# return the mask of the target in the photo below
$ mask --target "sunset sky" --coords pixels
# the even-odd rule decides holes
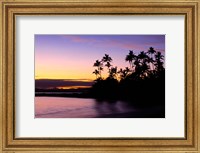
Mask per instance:
[[[133,50],[136,54],[142,51],[148,51],[149,47],[153,47],[156,51],[160,51],[163,55],[165,51],[165,35],[35,35],[35,80],[44,79],[65,80],[88,82],[96,78],[94,74],[91,73],[96,69],[92,66],[97,59],[101,60],[104,54],[109,54],[113,60],[112,65],[119,68],[123,68],[129,66],[128,62],[125,62],[125,58],[129,51],[129,50]]]

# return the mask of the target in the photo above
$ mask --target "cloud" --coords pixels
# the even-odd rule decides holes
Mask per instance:
[[[98,40],[90,38],[84,37],[83,38],[84,34],[83,36],[81,34],[80,36],[76,35],[64,35],[63,37],[68,39],[69,40],[73,42],[82,43],[96,42],[98,42]]]
[[[147,40],[145,40],[146,42],[141,41],[136,39],[136,42],[134,41],[135,39],[128,39],[127,41],[127,38],[123,39],[111,39],[108,34],[108,37],[102,37],[102,35],[100,35],[97,38],[98,35],[63,35],[63,39],[64,38],[70,41],[77,43],[84,43],[84,45],[90,45],[100,48],[117,48],[125,50],[129,50],[146,51],[150,47],[157,47],[165,42],[161,39],[150,39],[150,37],[147,43]],[[164,52],[164,51],[165,50],[161,51]],[[118,37],[117,35],[116,37]]]

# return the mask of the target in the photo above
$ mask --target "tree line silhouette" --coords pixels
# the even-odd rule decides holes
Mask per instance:
[[[165,76],[164,59],[164,55],[161,54],[161,52],[157,51],[151,46],[147,52],[142,51],[137,54],[130,50],[128,54],[125,58],[125,61],[129,63],[129,66],[122,68],[118,68],[117,66],[113,66],[113,59],[106,53],[101,60],[96,60],[93,66],[95,67],[93,74],[97,75],[96,76],[95,82],[91,89],[91,93],[94,98],[99,99],[104,99],[123,100],[134,103],[146,104],[150,104],[154,103],[156,104],[161,103],[159,104],[164,104],[165,100]],[[105,78],[102,77],[102,71],[104,71],[107,70],[107,77]]]

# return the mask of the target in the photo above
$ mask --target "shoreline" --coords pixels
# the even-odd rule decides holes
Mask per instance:
[[[102,98],[98,98],[90,96],[85,96],[87,95],[82,96],[78,95],[79,96],[75,95],[71,96],[72,95],[48,95],[44,94],[42,95],[35,95],[35,97],[39,97],[52,98],[73,98],[88,99],[92,99],[96,101],[98,103],[106,102],[112,104],[112,103],[114,104],[119,101],[123,102],[125,104],[129,105],[130,107],[134,107],[143,109],[147,108],[149,109],[157,107],[164,108],[165,111],[165,101],[163,102],[164,101],[156,102],[158,101],[153,101],[150,103],[145,101],[129,99],[122,99],[118,98],[116,99]],[[128,117],[128,114],[127,115]]]
[[[130,112],[118,113],[108,114],[104,114],[97,116],[80,117],[76,116],[72,117],[65,115],[65,113],[59,113],[40,115],[35,115],[35,118],[39,119],[44,118],[97,118],[102,119],[111,118],[115,119],[116,118],[163,118],[164,120],[165,116],[165,111],[162,111],[162,109],[158,111],[147,111],[146,109],[141,111],[136,112],[134,111]]]

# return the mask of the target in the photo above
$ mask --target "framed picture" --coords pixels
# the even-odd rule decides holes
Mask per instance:
[[[0,114],[1,118],[0,129],[2,139],[0,144],[2,152],[87,152],[183,152],[200,152],[199,110],[199,53],[199,0],[195,1],[159,1],[153,0],[141,2],[132,0],[126,2],[118,1],[72,1],[64,0],[60,1],[4,0],[0,2],[1,12],[1,48],[0,52],[1,62],[0,81],[1,87]]]
[[[165,118],[165,65],[164,59],[165,47],[165,35],[123,35],[118,35],[35,35],[35,103],[35,118]],[[123,51],[131,47],[141,49],[134,52],[133,50]],[[101,52],[103,56],[99,59],[94,60]],[[150,44],[154,44],[155,49],[152,47],[147,48]],[[148,51],[139,51],[142,49]],[[112,56],[115,56],[116,61]],[[117,65],[114,65],[115,60]],[[150,96],[155,94],[157,96]],[[107,49],[108,51],[104,53]]]

